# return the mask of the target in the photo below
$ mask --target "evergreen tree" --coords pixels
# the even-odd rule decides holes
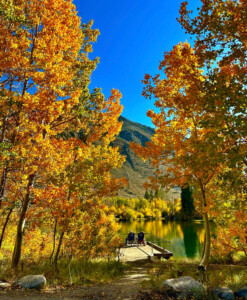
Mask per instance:
[[[159,198],[163,200],[164,198],[164,190],[161,188],[157,188],[155,191],[154,198]]]
[[[145,199],[149,200],[150,198],[149,192],[146,190],[144,196]]]

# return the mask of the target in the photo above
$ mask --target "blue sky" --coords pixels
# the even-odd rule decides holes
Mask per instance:
[[[83,23],[86,23],[93,18],[94,24],[93,28],[98,28],[101,33],[96,44],[94,44],[94,49],[92,57],[100,57],[100,62],[92,77],[90,88],[101,87],[105,95],[109,96],[111,88],[115,88],[119,89],[123,96],[121,101],[124,106],[123,116],[133,121],[152,126],[151,120],[146,116],[147,110],[153,108],[153,102],[141,96],[143,85],[141,81],[146,73],[153,75],[158,72],[159,61],[162,60],[164,52],[171,50],[173,46],[181,41],[189,40],[189,36],[186,36],[184,31],[176,20],[179,15],[180,0],[79,0],[74,0],[79,15]],[[194,10],[200,5],[200,0],[189,0],[194,3],[189,7]]]

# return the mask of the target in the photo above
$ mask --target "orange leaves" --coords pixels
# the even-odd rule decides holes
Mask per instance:
[[[93,95],[91,99],[91,104],[94,109],[93,111],[90,111],[90,121],[92,124],[88,137],[87,141],[90,143],[94,143],[96,141],[100,139],[104,145],[108,145],[115,137],[121,129],[122,124],[118,120],[123,108],[120,103],[121,93],[117,90],[114,89],[111,91],[112,95],[106,100],[101,93]]]
[[[246,6],[245,1],[237,1],[233,0],[227,1],[219,1],[211,0],[209,1],[202,1],[202,5],[198,11],[196,18],[191,18],[191,12],[186,9],[187,2],[182,3],[180,10],[180,16],[179,23],[185,28],[187,32],[196,36],[195,48],[201,59],[210,61],[216,59],[224,64],[234,60],[235,62],[239,61],[241,65],[244,65],[246,48],[246,33],[245,29],[246,17]],[[230,51],[223,51],[227,49]]]
[[[172,51],[164,54],[164,60],[160,64],[159,69],[163,71],[165,75],[165,79],[160,79],[159,75],[152,77],[146,74],[143,82],[145,85],[143,95],[146,97],[150,98],[152,94],[156,97],[155,105],[160,108],[162,107],[182,109],[185,104],[194,109],[195,103],[198,99],[198,93],[200,96],[201,85],[204,80],[197,57],[188,43],[182,43],[175,46]]]
[[[6,189],[4,201],[16,202],[20,206],[19,225],[26,218],[31,225],[30,230],[36,230],[40,235],[39,227],[46,232],[51,232],[50,225],[55,221],[60,230],[67,231],[66,235],[75,239],[86,226],[92,231],[96,222],[89,220],[104,214],[104,209],[95,198],[114,193],[125,183],[123,179],[112,179],[110,170],[121,166],[124,160],[115,148],[109,146],[123,125],[118,120],[123,108],[120,103],[121,93],[115,89],[107,100],[98,88],[91,95],[88,88],[91,74],[99,60],[89,60],[88,53],[92,51],[92,42],[96,41],[99,31],[92,29],[93,21],[81,26],[79,17],[71,0],[32,0],[30,1],[1,1],[0,5],[5,7],[4,13],[0,15],[0,69],[1,79],[0,126],[0,143],[4,142],[8,149],[0,156],[1,164],[8,172],[8,181],[2,190]],[[110,235],[112,221],[103,216],[97,226],[101,231],[100,235],[106,233]],[[34,187],[30,186],[30,178],[33,178]],[[51,242],[50,238],[43,241]],[[109,225],[110,229],[105,228]]]
[[[207,65],[203,58],[205,53],[196,51],[187,42],[178,44],[169,52],[165,52],[163,61],[160,62],[159,70],[165,73],[160,76],[158,75],[152,76],[146,74],[143,83],[145,84],[143,95],[147,98],[155,98],[155,105],[159,110],[159,112],[150,111],[146,114],[152,118],[152,122],[156,126],[155,134],[149,143],[144,148],[140,145],[130,145],[137,155],[145,159],[151,159],[152,165],[159,170],[154,177],[149,179],[151,187],[159,184],[165,186],[182,186],[189,183],[198,190],[198,199],[201,203],[200,209],[203,214],[209,213],[215,203],[211,201],[208,193],[212,187],[210,184],[222,171],[226,164],[224,152],[229,146],[229,140],[221,135],[224,130],[224,118],[220,119],[215,118],[216,112],[209,103],[215,96],[216,91],[212,89],[213,93],[210,93],[210,80],[214,83],[216,78],[203,75],[203,70]],[[189,23],[187,7],[186,9],[187,2],[184,2],[181,7],[181,20],[187,24],[187,28],[192,30]],[[234,74],[233,70],[225,69],[221,69],[222,74],[225,72]],[[222,99],[220,92],[217,98]],[[209,124],[212,119],[213,123]]]
[[[70,82],[73,76],[72,67],[81,47],[81,39],[80,20],[72,8],[74,7],[70,1],[57,1],[50,3],[51,1],[43,0],[41,1],[31,1],[30,3],[14,4],[12,8],[15,13],[14,20],[7,19],[1,16],[0,24],[0,28],[5,31],[1,36],[0,43],[3,44],[1,55],[1,61],[5,73],[11,75],[12,80],[20,82],[25,79],[32,81],[35,85],[46,88],[52,88],[58,91],[64,86],[66,82]],[[24,15],[28,11],[27,17],[30,26],[22,26],[22,21],[18,19],[18,15]],[[10,22],[11,24],[11,31],[7,29]],[[12,65],[8,65],[10,61]]]

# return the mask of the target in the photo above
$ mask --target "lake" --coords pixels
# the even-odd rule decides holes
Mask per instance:
[[[144,221],[146,220],[139,221],[133,220],[135,221],[118,222],[121,227],[120,231],[123,238],[127,236],[128,232],[131,230],[136,233],[142,231],[146,234],[145,239],[158,241],[154,236],[170,241],[170,243],[159,243],[162,247],[167,249],[172,252],[174,257],[191,258],[199,258],[201,255],[202,246],[204,238],[204,224],[199,221],[191,221],[187,222],[183,221],[172,221],[156,220]]]

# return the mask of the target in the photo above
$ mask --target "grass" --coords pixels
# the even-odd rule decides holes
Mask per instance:
[[[63,282],[67,282],[71,285],[72,284],[78,285],[96,283],[101,283],[109,281],[112,279],[119,277],[124,274],[124,272],[130,267],[120,262],[115,261],[97,260],[85,260],[82,259],[78,260],[72,260],[69,266],[66,262],[60,262],[59,269],[61,270],[59,274],[63,279]]]
[[[227,287],[235,291],[240,289],[247,285],[247,266],[231,265],[226,265],[210,264],[208,267],[206,272],[199,272],[197,268],[199,263],[185,259],[177,259],[177,260],[166,262],[168,261],[162,261],[154,267],[149,269],[149,280],[147,280],[142,283],[143,287],[151,289],[155,293],[162,295],[163,282],[168,279],[172,278],[176,278],[182,276],[190,276],[196,280],[202,283],[205,288],[205,292],[204,299],[213,299],[211,295],[206,291],[209,291],[216,287]]]
[[[232,255],[224,256],[212,256],[210,260],[210,263],[215,264],[220,264],[239,265],[247,265],[247,256],[242,252],[237,252]]]
[[[70,261],[64,259],[59,261],[59,273],[55,272],[54,268],[50,266],[49,261],[41,261],[37,264],[24,265],[24,269],[17,274],[12,271],[7,264],[0,263],[0,280],[4,280],[12,282],[21,277],[30,274],[43,274],[47,280],[47,287],[94,285],[111,281],[111,280],[120,278],[126,271],[133,270],[144,269],[149,275],[149,280],[142,281],[143,292],[151,292],[142,298],[148,300],[148,295],[150,295],[150,299],[164,299],[164,291],[162,291],[163,282],[167,279],[183,276],[189,276],[202,283],[205,288],[205,294],[202,299],[214,299],[208,292],[216,287],[227,287],[235,291],[247,285],[247,266],[233,265],[210,264],[206,272],[199,272],[197,269],[199,261],[186,259],[173,259],[170,261],[162,261],[156,264],[146,261],[134,262],[126,264],[121,262],[98,259],[92,260],[74,259]],[[157,296],[157,298],[152,297]]]
[[[23,270],[16,273],[12,270],[7,262],[0,267],[0,280],[9,282],[13,282],[17,279],[22,277],[26,275],[30,275],[41,274],[45,276],[47,280],[47,285],[48,287],[60,285],[68,286],[74,285],[76,286],[103,283],[119,277],[124,274],[124,272],[130,269],[130,266],[118,261],[110,261],[101,259],[93,260],[73,259],[69,262],[70,261],[64,259],[59,261],[58,266],[58,272],[55,271],[53,266],[50,265],[49,261],[41,261],[36,264],[30,264],[24,265]]]

